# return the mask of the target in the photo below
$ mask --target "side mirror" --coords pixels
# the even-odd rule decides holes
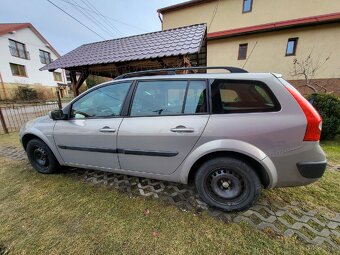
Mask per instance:
[[[62,110],[55,110],[51,111],[49,115],[51,119],[56,120],[62,120],[66,119],[66,115],[64,114]]]

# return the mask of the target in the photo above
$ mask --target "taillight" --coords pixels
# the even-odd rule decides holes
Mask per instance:
[[[307,121],[307,125],[306,132],[304,137],[304,141],[318,141],[320,140],[322,124],[322,119],[321,117],[314,107],[301,95],[295,88],[290,85],[291,86],[285,86],[287,89],[292,95],[298,103],[302,109],[306,117]]]

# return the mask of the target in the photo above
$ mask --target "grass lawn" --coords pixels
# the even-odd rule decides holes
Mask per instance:
[[[127,195],[109,187],[97,186],[63,175],[44,175],[36,173],[27,163],[0,157],[0,253],[6,249],[11,254],[172,254],[334,254],[334,250],[332,251],[323,246],[305,245],[295,239],[272,235],[254,229],[246,224],[226,223],[211,217],[204,213],[197,215],[192,212],[184,212],[160,201],[138,197],[129,198]],[[303,201],[308,208],[324,210],[340,211],[339,197],[340,172],[328,171],[320,181],[310,186],[298,188],[269,190],[263,192],[263,196],[279,202],[289,200]],[[334,163],[339,157],[339,142],[325,144],[325,151],[333,153]],[[19,145],[17,135],[0,136],[1,145],[6,144]],[[151,212],[145,215],[146,208]]]
[[[322,142],[322,146],[327,155],[327,157],[328,161],[332,164],[340,165],[340,135],[338,135],[334,141],[326,141]]]

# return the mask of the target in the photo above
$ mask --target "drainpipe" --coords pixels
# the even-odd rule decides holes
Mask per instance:
[[[161,16],[161,14],[162,13],[158,12],[158,16],[161,23],[161,28],[163,31],[163,20]]]

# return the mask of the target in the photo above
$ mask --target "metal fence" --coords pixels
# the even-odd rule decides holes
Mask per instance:
[[[22,125],[26,122],[32,119],[42,116],[47,115],[51,110],[58,109],[58,101],[52,101],[50,102],[41,102],[19,103],[6,103],[0,104],[0,134],[3,134],[11,132],[19,131]]]

